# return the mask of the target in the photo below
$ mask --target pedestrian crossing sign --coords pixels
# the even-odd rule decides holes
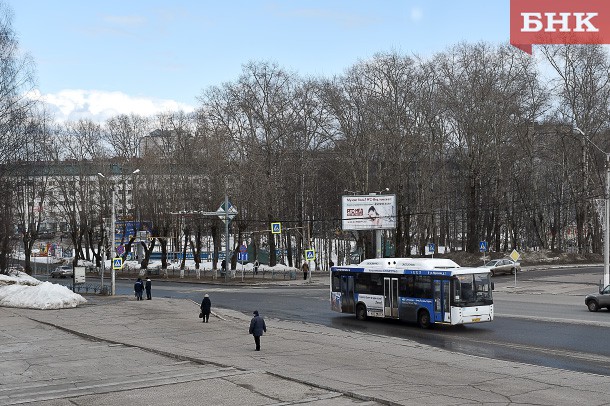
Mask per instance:
[[[482,252],[487,252],[487,247],[488,249],[487,242],[485,241],[481,241],[479,244],[479,251]]]
[[[123,259],[120,257],[115,257],[117,258],[113,258],[113,268],[114,270],[118,270],[122,269],[123,265]]]
[[[271,228],[272,234],[280,234],[281,232],[281,223],[279,222],[274,222],[276,223],[271,223]]]
[[[316,259],[315,252],[316,251],[312,249],[310,250],[306,250],[305,252],[306,260],[308,261],[312,261]]]

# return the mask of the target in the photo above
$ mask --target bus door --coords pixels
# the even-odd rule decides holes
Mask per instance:
[[[434,321],[437,322],[451,322],[450,303],[450,281],[442,279],[433,279]]]
[[[398,318],[398,278],[384,278],[384,316],[387,317]]]
[[[341,275],[341,311],[345,313],[355,313],[354,302],[354,275]]]

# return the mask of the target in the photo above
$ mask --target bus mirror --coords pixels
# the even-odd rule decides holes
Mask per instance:
[[[491,284],[491,287],[492,291],[495,290],[495,285],[493,281]]]

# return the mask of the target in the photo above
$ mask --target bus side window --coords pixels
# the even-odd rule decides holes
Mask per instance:
[[[413,297],[420,298],[428,298],[432,297],[431,278],[427,276],[415,276],[414,283],[414,290]]]
[[[371,279],[369,284],[370,288],[370,294],[379,295],[383,295],[384,293],[384,279],[382,275],[374,274],[369,276]]]
[[[341,291],[340,286],[340,275],[337,273],[333,273],[332,282],[332,291],[335,292],[339,292]]]
[[[356,274],[355,277],[355,292],[358,293],[367,294],[371,293],[369,287],[371,283],[370,276],[371,275],[367,274],[361,273],[363,274]]]
[[[413,280],[414,280],[412,275],[408,275],[406,276],[402,276],[399,281],[399,296],[404,297],[412,297],[414,288],[413,284]]]

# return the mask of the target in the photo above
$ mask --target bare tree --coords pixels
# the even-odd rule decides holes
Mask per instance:
[[[28,98],[28,92],[34,88],[34,70],[32,60],[28,55],[20,53],[17,35],[12,26],[13,12],[5,2],[0,2],[0,131],[2,138],[0,145],[0,182],[3,186],[0,190],[0,199],[2,211],[0,218],[2,232],[0,238],[0,272],[6,271],[12,248],[11,239],[14,235],[15,223],[14,203],[17,198],[15,188],[18,183],[12,178],[15,161],[27,159],[23,154],[22,146],[27,136],[22,130],[29,120],[35,100]]]
[[[111,147],[113,156],[129,159],[140,156],[140,150],[142,141],[151,131],[150,122],[150,118],[133,114],[129,115],[123,114],[107,120],[104,127],[103,138]]]
[[[557,114],[560,121],[570,127],[577,126],[594,142],[599,143],[608,137],[608,113],[610,105],[610,64],[607,51],[600,45],[562,45],[560,46],[545,46],[541,48],[544,56],[557,74],[556,79],[552,81],[553,89],[558,99]],[[584,252],[585,246],[591,243],[601,249],[601,238],[600,225],[594,228],[589,219],[596,218],[592,212],[592,198],[604,195],[602,175],[603,165],[596,151],[592,150],[584,137],[577,133],[574,137],[579,137],[580,149],[578,154],[570,154],[569,161],[578,162],[578,166],[573,173],[578,176],[571,184],[570,193],[575,201],[577,241],[578,252]],[[597,161],[597,172],[592,172],[591,163]],[[593,235],[597,235],[596,241],[588,241]],[[592,187],[596,192],[590,194]],[[575,151],[571,148],[568,153]]]

